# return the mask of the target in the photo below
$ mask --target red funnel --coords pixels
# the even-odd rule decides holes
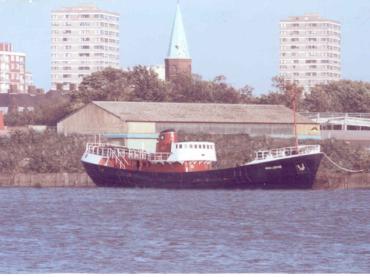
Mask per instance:
[[[3,130],[4,128],[4,121],[2,112],[0,112],[0,130]]]

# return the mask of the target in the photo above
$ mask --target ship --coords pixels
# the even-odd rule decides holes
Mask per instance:
[[[215,162],[217,161],[215,143],[204,141],[178,141],[176,131],[172,129],[160,131],[157,142],[155,152],[149,152],[143,149],[135,149],[108,143],[99,142],[88,142],[81,161],[88,175],[97,186],[136,188],[181,189],[312,189],[316,174],[320,164],[323,154],[320,150],[320,145],[297,145],[281,148],[256,151],[252,161],[232,167],[219,169],[214,167]]]

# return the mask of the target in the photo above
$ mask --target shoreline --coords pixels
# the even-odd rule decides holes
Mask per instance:
[[[80,188],[97,187],[86,173],[69,173],[65,172],[63,173],[28,173],[4,174],[0,174],[0,187],[34,187],[38,188],[57,187],[73,187]],[[370,188],[370,173],[347,174],[331,172],[323,170],[317,173],[315,184],[314,183],[313,190],[328,189],[351,189]]]
[[[96,186],[86,173],[69,173],[65,172],[63,173],[19,173],[8,175],[4,174],[0,174],[0,187],[36,187],[40,188],[45,187],[96,187]]]

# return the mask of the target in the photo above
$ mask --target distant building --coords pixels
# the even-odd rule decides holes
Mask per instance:
[[[111,12],[100,10],[94,6],[85,5],[87,6],[70,7],[52,11],[51,50],[52,54],[51,59],[51,70],[52,90],[71,89],[75,89],[85,76],[108,67],[119,68],[119,14]]]
[[[334,139],[360,142],[367,145],[369,148],[370,144],[370,113],[338,113],[324,112],[320,113],[314,112],[301,112],[300,114],[310,119],[315,122],[320,124],[321,134],[321,139]]]
[[[158,76],[158,79],[163,80],[165,80],[165,65],[163,64],[159,64],[161,65],[151,65],[146,68],[153,70]]]
[[[0,43],[0,93],[27,93],[26,78],[26,56],[24,53],[14,52],[12,50],[12,45],[9,43]]]
[[[171,128],[189,133],[232,134],[247,134],[251,136],[264,136],[280,138],[293,138],[293,118],[291,110],[281,105],[254,105],[232,104],[176,103],[128,102],[94,101],[66,117],[57,124],[57,133],[68,134],[102,135],[133,148],[144,148],[154,152],[158,132]],[[319,125],[298,114],[297,120],[298,124],[298,134],[301,139],[320,139]]]
[[[26,72],[25,75],[26,83],[26,87],[34,86],[33,77],[32,73],[30,72]]]
[[[173,24],[169,47],[168,54],[165,60],[165,79],[170,80],[176,76],[180,74],[188,75],[190,76],[192,72],[192,61],[189,54],[186,36],[184,27],[180,7],[178,2],[177,7],[175,18]]]
[[[40,101],[44,96],[45,94],[36,95],[24,94],[11,94],[7,93],[9,94],[0,94],[0,111],[4,114],[6,114],[12,111],[16,111],[21,112],[26,110],[30,111],[34,110],[37,105],[38,105]]]
[[[317,84],[323,84],[341,79],[341,26],[339,22],[333,20],[325,19],[316,14],[307,14],[303,16],[293,16],[280,21],[280,75],[289,81],[296,82],[303,87],[306,93]]]

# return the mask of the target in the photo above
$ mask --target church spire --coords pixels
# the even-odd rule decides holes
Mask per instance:
[[[179,1],[177,1],[177,5],[175,18],[174,18],[169,47],[167,58],[178,59],[190,59],[185,31],[185,29],[183,23],[181,11]]]
[[[179,75],[184,75],[191,76],[192,72],[192,61],[189,54],[188,48],[185,31],[184,27],[180,8],[179,1],[177,3],[176,13],[172,29],[168,54],[165,60],[165,76],[166,80],[171,80],[175,78]]]

